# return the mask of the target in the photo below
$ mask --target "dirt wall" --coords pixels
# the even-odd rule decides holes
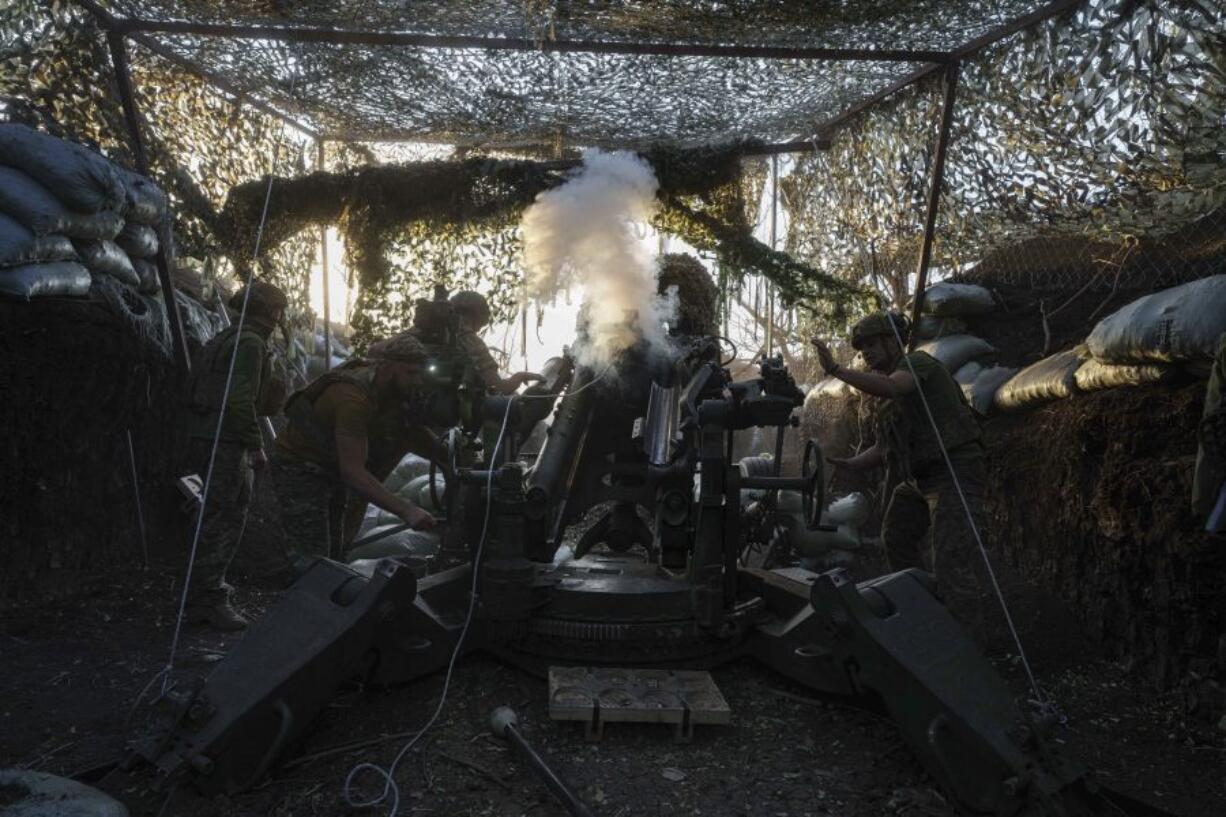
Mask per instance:
[[[143,559],[127,439],[131,431],[150,549],[161,551],[175,522],[172,477],[174,453],[173,397],[178,389],[174,364],[161,332],[147,330],[154,325],[145,315],[132,315],[141,304],[119,304],[96,293],[90,300],[46,299],[25,303],[0,300],[0,429],[0,601],[70,592],[88,575],[140,564]]]
[[[1191,478],[1196,447],[1194,433],[1204,394],[1203,383],[1176,388],[1138,387],[1082,395],[1014,416],[994,417],[985,427],[991,475],[987,509],[995,542],[1028,578],[1054,590],[1075,608],[1087,629],[1121,659],[1163,686],[1173,682],[1191,668],[1204,674],[1215,658],[1219,638],[1226,630],[1226,549],[1202,532],[1190,509]]]

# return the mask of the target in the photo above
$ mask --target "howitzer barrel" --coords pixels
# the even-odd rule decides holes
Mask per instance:
[[[527,497],[529,515],[543,516],[565,489],[574,465],[578,461],[587,429],[590,423],[596,392],[588,386],[596,379],[592,370],[585,368],[577,373],[572,386],[559,402],[543,446],[530,476]]]

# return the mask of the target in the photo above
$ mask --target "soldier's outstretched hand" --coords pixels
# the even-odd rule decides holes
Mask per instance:
[[[832,353],[829,348],[822,340],[815,336],[810,341],[817,352],[820,364],[823,370],[828,373],[837,367],[837,364]]]

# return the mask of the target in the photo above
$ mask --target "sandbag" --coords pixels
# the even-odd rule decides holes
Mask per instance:
[[[76,260],[77,256],[72,244],[65,236],[49,235],[36,236],[24,226],[4,215],[0,215],[0,268],[45,262]]]
[[[175,294],[185,335],[191,340],[200,345],[205,344],[224,328],[226,324],[220,316],[205,307],[186,293],[176,290]]]
[[[851,386],[835,377],[828,377],[819,382],[809,393],[811,396],[815,394],[826,397],[840,398],[848,396],[854,391]]]
[[[125,252],[113,241],[105,240],[81,241],[74,242],[78,253],[85,266],[94,272],[109,275],[134,288],[139,288],[141,281]]]
[[[1093,358],[1110,363],[1177,362],[1196,359],[1207,360],[1214,358],[1218,339],[1226,329],[1226,274],[1220,274],[1148,295],[1132,302],[1100,321],[1086,341]]]
[[[918,344],[917,349],[930,355],[942,363],[949,372],[954,373],[973,360],[980,360],[994,356],[997,350],[985,340],[975,336],[962,334],[948,336]]]
[[[1125,386],[1164,382],[1177,374],[1176,367],[1166,364],[1157,363],[1143,364],[1110,364],[1094,359],[1086,360],[1077,370],[1075,374],[1076,386],[1083,391],[1092,391]]]
[[[116,237],[123,225],[123,219],[117,212],[103,211],[95,213],[80,213],[71,211],[45,187],[20,170],[0,165],[0,214],[4,214],[23,225],[36,235],[61,234],[72,238],[91,239],[110,239]]]
[[[20,124],[0,124],[0,163],[20,169],[43,185],[71,210],[89,213],[109,211],[121,212],[125,206],[125,191],[117,169],[102,156],[80,145],[53,137]]]
[[[980,367],[972,381],[961,384],[962,391],[968,403],[976,413],[982,416],[986,416],[990,413],[998,389],[1018,372],[1017,368],[998,366],[991,367]]]
[[[167,212],[167,197],[163,190],[148,178],[122,168],[117,168],[124,189],[125,205],[125,216],[128,221],[152,227],[161,223]]]
[[[1072,349],[1057,353],[1025,368],[1002,385],[995,394],[994,405],[1001,410],[1009,411],[1052,400],[1066,398],[1077,392],[1076,372],[1089,355],[1083,345]]]
[[[430,462],[415,454],[407,454],[384,481],[384,487],[391,492],[399,495],[402,488],[412,480],[424,474],[428,474]]]
[[[91,277],[87,269],[79,263],[71,261],[60,261],[0,269],[0,294],[25,300],[36,297],[59,296],[83,297],[89,293]]]
[[[140,293],[148,295],[157,293],[160,288],[160,281],[158,277],[157,268],[153,262],[142,258],[133,258],[131,263],[140,281],[138,289]]]
[[[346,555],[346,562],[364,559],[374,559],[393,556],[431,556],[436,554],[440,547],[440,537],[437,533],[422,531],[404,530],[389,535],[377,541],[351,549]],[[365,534],[364,538],[379,534],[403,522],[397,519],[396,523],[380,526]]]
[[[942,282],[925,289],[922,314],[940,317],[964,317],[982,315],[995,310],[995,301],[990,291],[982,286],[947,282]]]
[[[974,361],[970,361],[956,371],[953,375],[954,380],[961,386],[966,386],[974,383],[975,380],[985,368],[981,363]]]
[[[966,333],[968,327],[964,319],[957,317],[938,317],[934,315],[922,315],[913,330],[914,335],[920,340],[932,339],[946,336]]]
[[[130,221],[123,224],[123,228],[114,241],[128,254],[130,259],[150,259],[156,256],[158,248],[158,242],[157,235],[152,228]]]

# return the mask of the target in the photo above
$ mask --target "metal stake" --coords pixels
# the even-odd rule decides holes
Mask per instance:
[[[323,292],[324,344],[325,371],[330,370],[332,353],[330,311],[328,236],[328,226],[324,224],[320,226],[321,256],[321,272]],[[317,166],[321,171],[325,170],[325,142],[321,138],[317,143]]]
[[[128,129],[137,172],[146,176],[150,175],[141,133],[138,114],[131,84],[125,40],[122,34],[114,30],[108,30],[107,35],[117,82],[118,89]],[[182,321],[170,272],[170,255],[171,233],[168,216],[158,230],[159,243],[156,259],[157,270],[169,326],[175,358],[181,372],[185,374],[190,371],[190,363]]]
[[[592,813],[588,808],[552,770],[517,730],[518,721],[516,713],[508,707],[500,707],[491,714],[491,728],[496,737],[506,740],[513,745],[567,811],[574,817],[592,817]]]
[[[912,327],[917,326],[921,315],[935,229],[935,223],[939,207],[944,168],[955,101],[959,64],[955,62],[946,68],[942,117],[936,148],[933,171],[920,256],[918,267],[911,323]],[[908,347],[913,351],[917,338],[916,333],[912,332]]]
[[[146,569],[149,567],[149,555],[145,523],[143,516],[143,508],[131,430],[127,429],[126,434],[127,448],[129,455],[131,473],[142,552],[142,567]]]

